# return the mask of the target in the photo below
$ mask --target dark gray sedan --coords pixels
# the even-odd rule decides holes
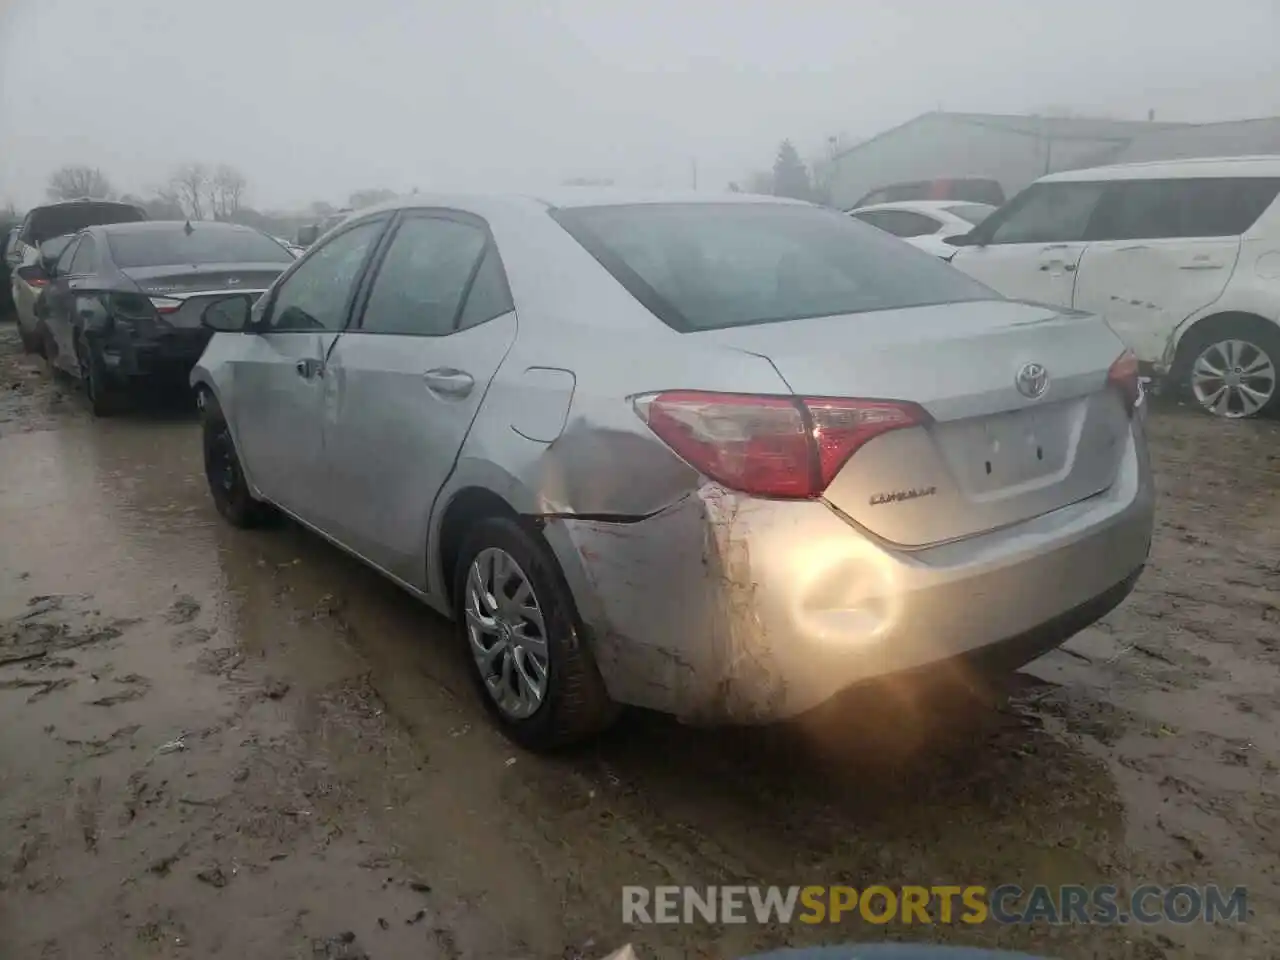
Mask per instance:
[[[37,306],[42,322],[45,353],[53,366],[84,381],[95,415],[110,415],[129,401],[132,387],[142,378],[168,376],[184,380],[212,334],[199,322],[204,308],[212,299],[232,293],[261,294],[294,260],[290,253],[265,234],[241,225],[213,222],[154,221],[94,226],[81,231],[59,257]]]

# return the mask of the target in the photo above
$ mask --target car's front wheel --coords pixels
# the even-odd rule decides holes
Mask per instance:
[[[521,745],[538,751],[577,742],[603,730],[616,715],[581,629],[570,592],[549,549],[512,517],[490,517],[478,522],[467,537],[460,554],[454,580],[455,609],[472,676],[484,702],[505,733]]]
[[[242,528],[262,526],[279,516],[271,505],[255,498],[249,490],[229,426],[215,398],[205,389],[199,396],[202,419],[202,440],[205,472],[211,495],[217,510],[231,525]]]

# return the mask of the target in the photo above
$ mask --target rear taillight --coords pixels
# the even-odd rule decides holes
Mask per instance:
[[[876,400],[766,396],[684,391],[672,391],[635,398],[635,411],[670,448],[706,476],[732,489],[764,497],[807,498],[819,497],[849,458],[872,438],[889,431],[926,423],[929,415],[915,404]]]
[[[158,314],[163,315],[174,313],[180,309],[183,304],[183,300],[178,299],[154,296],[149,298],[152,305]]]
[[[1138,361],[1132,351],[1127,350],[1112,363],[1107,376],[1108,386],[1118,391],[1124,403],[1127,412],[1132,413],[1141,398],[1141,385],[1139,375]]]
[[[31,288],[38,289],[48,286],[49,280],[42,277],[33,277],[26,281]]]

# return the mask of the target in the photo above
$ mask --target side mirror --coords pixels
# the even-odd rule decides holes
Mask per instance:
[[[212,302],[204,310],[201,317],[202,325],[216,332],[237,333],[247,330],[254,301],[247,294],[236,294]]]
[[[297,235],[297,241],[299,246],[306,247],[314,243],[318,239],[319,233],[319,229],[318,225],[309,225],[299,228]]]
[[[976,246],[983,245],[973,232],[955,235],[943,238],[943,242],[953,247]]]

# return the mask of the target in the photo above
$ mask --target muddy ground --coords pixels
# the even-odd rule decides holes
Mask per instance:
[[[1153,558],[1133,597],[1103,622],[1026,670],[1009,702],[988,702],[919,686],[865,692],[817,727],[707,732],[636,714],[598,744],[556,759],[520,754],[488,726],[442,620],[317,538],[292,527],[246,534],[217,519],[201,476],[196,421],[185,404],[156,403],[120,420],[93,422],[78,394],[18,352],[11,323],[0,328],[0,958],[596,958],[629,941],[642,957],[727,957],[778,944],[914,938],[1025,949],[1066,959],[1272,957],[1280,947],[1280,791],[1280,430],[1275,423],[1218,423],[1176,408],[1156,409],[1149,424],[1161,495]],[[622,926],[622,884],[1133,883],[1139,881],[1247,884],[1251,917],[1245,926],[890,927]]]

